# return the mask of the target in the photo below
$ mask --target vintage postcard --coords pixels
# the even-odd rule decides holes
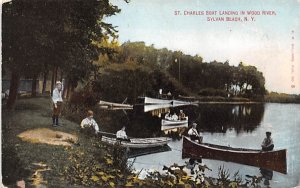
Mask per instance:
[[[1,177],[3,186],[8,187],[184,187],[258,187],[287,188],[300,186],[300,7],[300,0],[147,0],[39,0],[8,0],[2,2],[1,28],[2,44],[1,88],[2,92],[1,109]]]

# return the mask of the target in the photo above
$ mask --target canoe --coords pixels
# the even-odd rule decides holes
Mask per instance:
[[[172,120],[162,119],[161,121],[161,125],[164,126],[172,126],[176,125],[187,124],[188,122],[188,118],[187,116],[185,120]]]
[[[159,99],[147,97],[145,97],[144,100],[144,104],[172,104],[172,100]]]
[[[124,147],[135,148],[148,148],[162,146],[168,144],[171,140],[170,138],[164,137],[158,137],[156,138],[130,138],[131,142],[122,141],[120,144]],[[105,142],[109,144],[116,144],[116,142],[120,142],[114,138],[110,137],[102,136],[101,141]]]
[[[183,136],[182,158],[188,158],[192,157],[195,158],[199,157],[218,160],[229,161],[248,165],[277,171],[278,172],[286,174],[287,173],[286,154],[286,149],[269,151],[264,151],[252,149],[237,148],[233,148],[229,147],[210,144],[200,144],[196,142],[192,141],[187,137]]]
[[[133,106],[129,104],[116,103],[104,101],[100,100],[98,103],[99,106],[105,107],[109,108],[107,107],[114,108],[133,108]]]

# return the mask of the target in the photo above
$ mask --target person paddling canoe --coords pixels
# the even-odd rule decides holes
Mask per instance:
[[[189,135],[191,140],[194,141],[199,141],[197,142],[202,143],[203,138],[198,132],[196,128],[197,128],[197,124],[195,123],[193,123],[192,126],[193,127],[189,129],[188,134]]]
[[[271,137],[271,132],[267,131],[266,134],[266,139],[265,137],[261,145],[262,149],[262,151],[272,151],[274,147],[274,145],[273,141]]]

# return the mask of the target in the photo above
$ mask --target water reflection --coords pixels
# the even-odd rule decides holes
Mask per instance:
[[[139,137],[150,137],[163,135],[161,124],[161,119],[167,111],[171,111],[171,113],[178,113],[182,109],[189,118],[189,122],[196,122],[201,131],[225,133],[228,130],[234,129],[237,134],[244,132],[251,132],[257,128],[260,124],[264,115],[264,104],[258,104],[232,105],[226,104],[202,104],[198,106],[183,106],[175,107],[160,105],[157,110],[158,105],[148,105],[135,107],[134,110],[128,111],[121,110],[115,111],[109,111],[101,110],[98,114],[102,115],[98,118],[103,122],[105,131],[115,132],[124,125],[127,127],[127,131],[130,136]]]
[[[184,125],[175,126],[172,128],[165,129],[164,132],[165,136],[167,136],[173,139],[174,141],[175,139],[179,140],[183,137],[182,136],[186,131],[188,127],[188,124],[182,124]]]
[[[270,180],[272,180],[273,176],[273,171],[271,170],[266,169],[262,168],[261,167],[260,172],[261,174],[264,179],[264,185],[269,186],[270,184]]]
[[[251,132],[256,129],[259,125],[264,115],[264,104],[230,105],[221,105],[215,104],[217,105],[202,105],[197,108],[186,109],[187,113],[191,119],[194,118],[194,120],[204,131],[213,132],[225,132],[229,129],[233,128],[238,135],[241,132]]]
[[[181,108],[189,118],[190,122],[197,122],[203,132],[205,142],[222,145],[229,145],[233,147],[241,147],[246,148],[259,149],[262,141],[265,136],[266,129],[272,125],[272,134],[276,149],[287,149],[287,156],[288,174],[282,174],[274,171],[273,176],[269,176],[268,180],[271,186],[276,188],[287,187],[292,187],[300,185],[299,176],[300,178],[300,151],[299,147],[300,139],[300,118],[296,115],[300,113],[299,104],[252,104],[242,105],[214,104],[200,105],[199,107],[191,106],[185,106],[177,108],[170,108],[171,112],[174,111],[178,112]],[[138,157],[134,166],[137,169],[153,169],[157,170],[162,168],[162,164],[169,165],[176,163],[180,165],[185,163],[181,158],[182,140],[175,140],[168,145],[173,149],[169,152],[160,153]],[[133,135],[141,135],[152,134],[152,131],[158,134],[164,134],[161,130],[161,118],[151,114],[150,112],[144,113],[143,109],[139,111],[137,110],[127,113],[130,120],[129,126],[136,127],[140,127],[139,131],[132,132]],[[259,168],[240,164],[215,160],[203,159],[203,163],[212,169],[212,171],[207,171],[206,175],[212,177],[218,177],[218,168],[223,165],[228,169],[231,175],[238,171],[243,178],[247,173],[257,177],[262,177],[262,174]],[[263,184],[265,180],[264,177],[263,181],[259,184],[266,188]],[[131,124],[136,117],[135,125]],[[114,121],[122,122],[114,118]]]

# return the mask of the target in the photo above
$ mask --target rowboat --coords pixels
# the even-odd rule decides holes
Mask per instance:
[[[174,129],[183,128],[188,128],[188,123],[184,123],[186,124],[174,125],[169,125],[165,126],[167,125],[162,125],[161,128],[162,131],[166,131]]]
[[[131,138],[130,141],[132,142],[123,141],[119,141],[115,138],[110,137],[102,136],[101,141],[105,142],[112,145],[116,144],[117,142],[121,144],[120,145],[124,147],[135,148],[150,148],[154,147],[163,146],[167,144],[171,141],[171,139],[166,137],[148,138]]]
[[[177,125],[186,124],[188,123],[188,117],[185,118],[187,119],[181,120],[174,120],[162,119],[161,121],[161,125],[164,126],[173,126]]]
[[[133,107],[133,106],[129,104],[117,103],[109,102],[100,100],[98,103],[99,106],[105,108],[127,108],[132,109]]]
[[[145,97],[144,100],[144,104],[172,104],[172,100],[159,99],[147,97]]]
[[[229,161],[252,166],[255,166],[267,169],[274,170],[278,172],[286,174],[287,173],[286,154],[286,149],[269,151],[264,151],[252,149],[235,148],[224,146],[209,144],[204,143],[202,144],[192,141],[187,137],[184,136],[183,139],[182,158],[186,158],[190,157],[197,158],[201,157],[203,158],[221,160],[225,161]]]

